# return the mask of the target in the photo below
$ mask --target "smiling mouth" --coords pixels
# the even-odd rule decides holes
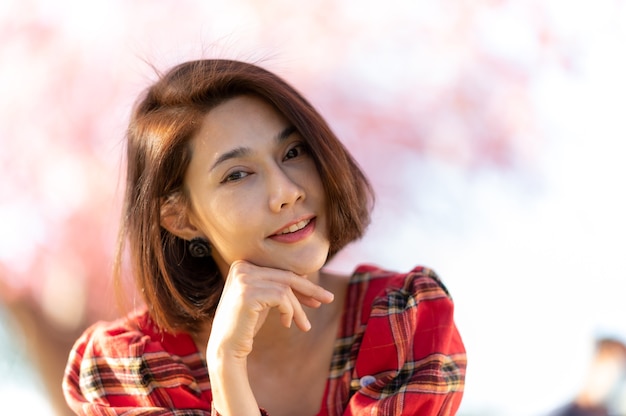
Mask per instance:
[[[275,234],[278,235],[282,235],[292,233],[300,230],[307,226],[311,221],[311,219],[307,219],[301,221],[286,228]]]

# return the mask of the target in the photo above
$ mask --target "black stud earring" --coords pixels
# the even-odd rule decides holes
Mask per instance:
[[[193,257],[200,258],[206,257],[210,256],[211,252],[209,242],[205,239],[200,237],[196,237],[191,240],[188,245],[188,249],[190,253]]]

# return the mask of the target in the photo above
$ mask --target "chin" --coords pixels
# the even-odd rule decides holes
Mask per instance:
[[[310,264],[304,264],[300,263],[293,266],[289,270],[299,275],[311,275],[317,273],[321,270],[325,263],[324,261],[320,263]]]
[[[319,249],[314,252],[305,253],[285,259],[281,262],[282,264],[278,267],[285,270],[288,270],[300,275],[307,275],[314,274],[320,271],[327,262],[329,250],[328,249],[322,250]]]

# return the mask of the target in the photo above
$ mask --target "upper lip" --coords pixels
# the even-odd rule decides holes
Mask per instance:
[[[305,216],[301,217],[282,226],[278,229],[274,231],[271,235],[272,236],[280,234],[288,230],[289,228],[290,227],[295,225],[303,221],[305,221],[309,222],[314,218],[316,218],[312,215],[308,215],[310,216]]]

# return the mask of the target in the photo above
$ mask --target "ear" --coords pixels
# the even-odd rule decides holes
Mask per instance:
[[[199,229],[192,224],[189,217],[189,209],[187,205],[180,194],[177,193],[161,199],[160,216],[160,225],[168,231],[178,237],[187,240],[202,236],[202,234]]]

